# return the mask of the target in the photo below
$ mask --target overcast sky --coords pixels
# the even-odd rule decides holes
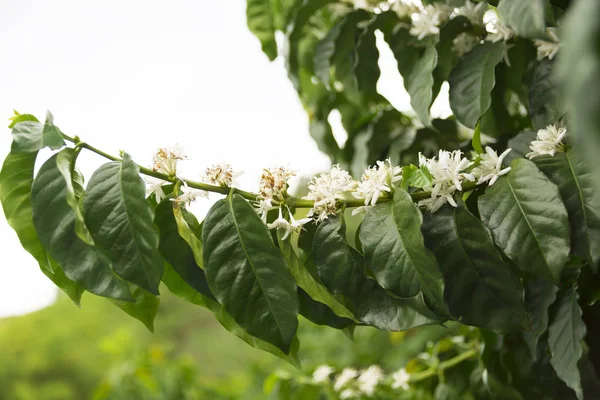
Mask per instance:
[[[207,165],[225,160],[244,173],[238,180],[242,187],[255,191],[262,168],[284,164],[300,171],[300,175],[310,175],[328,168],[328,158],[320,153],[308,133],[306,116],[286,75],[282,60],[270,63],[245,25],[245,2],[241,0],[231,2],[184,0],[170,2],[142,0],[105,0],[101,2],[69,0],[4,0],[0,6],[0,53],[4,56],[0,73],[0,157],[8,153],[11,139],[7,125],[13,109],[43,117],[47,108],[54,114],[56,125],[71,136],[77,135],[94,146],[116,155],[120,149],[126,150],[138,163],[149,164],[154,149],[179,143],[183,145],[190,159],[183,169],[185,176],[196,180]],[[0,285],[0,317],[29,312],[53,302],[55,287],[41,272],[33,258],[21,247],[15,234],[4,219],[0,217],[0,240],[3,258]],[[399,109],[408,109],[409,102],[391,54],[383,53],[382,70],[393,72],[380,83],[380,90]],[[105,161],[89,153],[83,153],[77,163],[88,178],[95,169]],[[201,199],[194,209],[201,217],[210,205],[209,201]]]

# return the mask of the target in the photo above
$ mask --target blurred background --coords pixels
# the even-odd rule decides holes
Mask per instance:
[[[281,58],[270,64],[246,26],[244,0],[230,2],[182,0],[169,3],[145,0],[86,2],[71,0],[5,0],[0,5],[0,50],[4,56],[0,77],[0,119],[7,125],[13,109],[43,117],[47,108],[54,114],[56,124],[67,134],[76,136],[112,154],[125,149],[139,164],[150,164],[152,153],[159,147],[181,144],[190,158],[183,166],[183,176],[195,179],[212,163],[226,161],[245,173],[237,180],[242,188],[256,190],[262,167],[285,165],[299,171],[297,181],[329,168],[329,158],[320,152],[308,133],[306,115],[288,79]],[[17,400],[42,399],[266,399],[275,375],[302,374],[272,355],[255,350],[223,329],[209,312],[175,298],[164,289],[154,335],[108,302],[86,293],[79,310],[47,280],[32,257],[21,248],[17,238],[4,219],[0,217],[0,241],[5,263],[1,266],[0,295],[0,399]],[[354,343],[339,331],[324,329],[303,320],[300,330],[302,369],[310,372],[318,365],[335,359],[335,367],[377,365],[394,369],[419,351],[427,341],[444,334],[445,328],[432,327],[413,332],[393,334],[357,328]],[[400,111],[410,110],[409,100],[389,49],[382,48],[380,90]],[[87,178],[104,160],[86,152],[78,163]],[[216,198],[198,201],[192,210],[201,219]],[[0,137],[0,153],[7,154],[11,140],[7,127]],[[432,111],[433,116],[445,116],[444,95]],[[344,141],[343,128],[334,129],[337,141]],[[38,157],[39,166],[48,157]],[[403,340],[406,346],[392,346]]]

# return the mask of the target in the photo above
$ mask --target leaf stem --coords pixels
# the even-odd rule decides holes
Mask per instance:
[[[453,367],[467,360],[477,357],[479,353],[478,349],[470,349],[448,360],[442,362],[435,368],[431,368],[421,372],[412,375],[409,382],[414,383],[436,376],[441,372],[445,370]]]

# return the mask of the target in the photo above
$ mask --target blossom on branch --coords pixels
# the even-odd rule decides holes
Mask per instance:
[[[185,181],[184,181],[181,187],[182,195],[170,200],[178,204],[184,204],[189,205],[199,197],[208,197],[208,193],[204,191],[197,190],[189,187]]]
[[[335,391],[339,391],[345,387],[348,383],[358,376],[358,372],[356,369],[350,368],[345,368],[342,372],[336,379],[334,385],[334,389]]]
[[[439,27],[444,21],[448,19],[452,11],[452,8],[442,4],[434,4],[432,5],[428,5],[419,12],[412,14],[412,25],[409,31],[411,35],[416,37],[420,40],[430,35],[436,35],[440,32]]]
[[[480,164],[473,169],[472,174],[477,180],[478,185],[487,182],[489,186],[492,186],[500,176],[507,174],[511,169],[511,167],[502,168],[502,163],[504,159],[512,149],[506,149],[499,157],[495,150],[488,146],[485,147],[486,153],[481,155],[480,160]]]
[[[505,25],[503,21],[498,18],[493,19],[486,27],[488,33],[485,40],[495,43],[503,41],[507,41],[511,39],[514,35],[514,33],[509,27]]]
[[[458,55],[461,56],[471,51],[475,45],[479,44],[479,39],[471,34],[463,32],[456,36],[453,40],[453,48]]]
[[[181,146],[177,145],[171,148],[161,148],[154,154],[153,159],[152,171],[157,172],[163,173],[169,176],[177,176],[177,166],[179,161],[187,159],[185,155]]]
[[[219,164],[214,164],[210,167],[206,168],[205,173],[203,177],[203,181],[210,184],[223,187],[231,187],[235,184],[234,179],[242,174],[242,172],[233,172],[232,166],[227,163],[221,163]]]
[[[467,0],[464,5],[458,8],[457,15],[461,15],[465,17],[474,25],[479,26],[483,25],[483,21],[484,15],[487,10],[487,2],[474,3],[469,0]]]
[[[532,141],[530,146],[531,152],[526,155],[529,159],[542,155],[548,155],[553,156],[558,152],[564,152],[566,148],[562,141],[566,134],[566,128],[562,127],[557,127],[555,123],[554,125],[548,125],[545,129],[540,129],[537,134],[537,140]]]
[[[546,29],[548,36],[549,40],[542,40],[538,39],[534,40],[534,43],[537,48],[537,59],[540,60],[547,58],[551,60],[555,57],[559,50],[560,44],[559,38],[557,33],[557,29],[550,27]]]
[[[317,220],[320,221],[327,219],[328,215],[335,214],[338,208],[338,200],[345,200],[345,193],[354,190],[357,185],[348,172],[340,169],[339,165],[335,164],[331,169],[329,173],[324,173],[314,177],[308,183],[309,194],[303,199],[314,200],[314,205],[309,215],[318,214]]]
[[[374,394],[376,388],[380,381],[385,377],[383,372],[379,366],[373,365],[363,372],[361,374],[358,379],[359,390],[364,394],[370,397]]]
[[[146,190],[146,195],[149,196],[155,195],[156,202],[159,203],[165,198],[165,194],[162,188],[162,186],[170,184],[171,182],[160,179],[153,177],[148,176],[144,176],[143,179],[148,186]]]
[[[327,365],[322,365],[315,369],[312,376],[312,381],[315,383],[321,383],[329,381],[329,378],[331,374],[332,374],[334,370],[331,366]]]
[[[377,161],[376,166],[367,168],[361,178],[356,189],[353,193],[353,196],[358,199],[364,199],[365,207],[361,207],[352,213],[355,214],[363,210],[367,210],[376,204],[380,196],[385,195],[392,192],[393,184],[401,180],[401,175],[402,169],[397,166],[393,166],[390,159],[384,161]]]
[[[281,240],[285,240],[293,231],[297,233],[301,231],[304,224],[312,221],[312,218],[303,218],[299,220],[295,220],[288,207],[288,213],[290,221],[283,217],[282,211],[282,207],[280,205],[279,210],[279,215],[277,219],[273,223],[267,224],[269,229],[282,229],[286,230]]]
[[[392,377],[393,381],[391,386],[393,389],[397,389],[401,388],[404,390],[409,390],[409,386],[408,383],[410,379],[410,376],[404,368],[402,368],[393,374]]]

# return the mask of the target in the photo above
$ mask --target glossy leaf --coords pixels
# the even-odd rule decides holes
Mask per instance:
[[[360,227],[359,235],[368,268],[372,271],[376,280],[381,287],[402,298],[411,298],[422,292],[427,302],[437,305],[443,304],[443,278],[435,258],[431,252],[425,247],[423,236],[420,230],[422,219],[421,212],[414,204],[409,194],[403,190],[395,190],[393,202],[379,204],[367,213]]]
[[[548,345],[550,350],[551,356],[550,362],[560,379],[566,383],[570,388],[574,390],[579,400],[583,399],[579,370],[577,365],[582,355],[583,351],[581,342],[585,336],[586,330],[585,325],[582,319],[582,312],[579,306],[577,292],[571,288],[559,294],[555,307],[555,312],[550,323],[548,330]]]
[[[41,168],[33,183],[32,196],[33,222],[40,241],[50,256],[61,267],[68,278],[80,284],[87,290],[100,296],[129,301],[132,300],[127,284],[115,275],[112,271],[108,259],[98,250],[82,241],[75,232],[75,226],[76,214],[67,202],[67,184],[57,165],[58,155],[53,155]]]
[[[345,227],[337,217],[330,217],[319,225],[315,233],[312,244],[313,252],[313,257],[319,278],[324,285],[331,293],[351,296],[359,291],[365,277],[365,268],[360,255],[346,243],[345,236]]]
[[[163,271],[163,261],[158,250],[159,234],[153,223],[152,211],[145,199],[146,189],[138,168],[126,152],[122,162],[111,162],[100,167],[91,177],[83,203],[85,220],[96,246],[103,250],[112,263],[113,270],[124,279],[156,295]]]
[[[275,40],[274,13],[273,5],[271,0],[246,0],[246,12],[247,24],[250,31],[260,40],[263,52],[264,52],[272,62],[277,56],[277,44]]]
[[[574,255],[581,257],[594,269],[600,258],[600,193],[595,191],[593,183],[593,169],[588,167],[585,162],[576,150],[572,150],[565,153],[559,153],[554,156],[540,156],[533,159],[537,166],[557,185],[564,203],[568,211],[571,230],[572,251]]]
[[[157,313],[160,301],[158,297],[134,285],[130,285],[130,290],[133,297],[133,302],[112,299],[111,301],[118,307],[132,317],[143,323],[150,332],[154,332],[154,320]]]
[[[495,66],[502,61],[505,48],[504,42],[496,43],[487,42],[476,46],[471,52],[463,56],[453,70],[449,78],[450,90],[449,95],[451,109],[461,123],[470,128],[475,128],[479,120],[491,105],[491,92],[495,85]]]
[[[501,0],[498,6],[498,11],[503,22],[511,28],[519,36],[529,38],[543,38],[545,35],[545,0],[530,0],[526,1],[518,0]]]
[[[52,265],[53,271],[50,271],[42,268],[41,270],[44,274],[49,279],[69,297],[74,303],[76,305],[80,307],[81,305],[81,297],[85,291],[83,287],[79,284],[68,278],[65,274],[61,267],[57,265],[52,261],[50,261]]]
[[[14,127],[12,132],[13,138],[12,152],[19,153],[29,153],[36,152],[46,147],[48,147],[53,150],[59,149],[65,145],[64,141],[62,137],[62,133],[53,123],[53,116],[48,110],[45,123],[41,123],[36,121],[31,120],[17,123]]]
[[[523,337],[534,360],[537,359],[538,343],[541,336],[547,331],[549,320],[549,309],[556,299],[558,288],[548,281],[541,279],[531,280],[525,282],[525,302],[532,322],[531,330],[522,332]]]
[[[506,176],[502,177],[478,199],[478,208],[482,220],[491,231],[495,242],[508,257],[523,271],[557,282],[568,257],[570,248],[568,215],[557,188],[530,160],[518,159],[511,163],[512,170]]]
[[[250,204],[240,196],[235,194],[215,203],[209,212],[204,222],[202,241],[204,245],[204,265],[207,279],[211,291],[237,323],[249,333],[280,348],[284,353],[288,354],[297,329],[298,300],[295,281],[287,269],[281,252],[274,246],[269,232]]]
[[[553,62],[546,59],[541,61],[535,68],[529,94],[529,112],[533,125],[535,129],[542,129],[549,125],[556,123],[565,113],[565,105],[563,96],[558,87],[554,77]]]
[[[422,229],[427,247],[435,253],[444,276],[444,299],[452,315],[464,324],[484,327],[495,331],[510,332],[528,328],[529,320],[523,301],[523,289],[519,278],[510,271],[510,266],[503,261],[501,255],[496,249],[490,234],[481,221],[469,212],[463,202],[459,200],[457,208],[446,205],[434,213],[425,214]]]
[[[299,299],[299,312],[304,317],[315,324],[327,326],[337,329],[342,329],[354,325],[355,322],[351,319],[341,317],[335,314],[330,307],[321,302],[315,300],[303,290],[299,287],[298,291]]]
[[[379,26],[377,17],[374,17],[360,35],[358,41],[354,50],[355,58],[354,64],[352,70],[356,80],[357,90],[362,94],[374,98],[378,98],[377,85],[381,72],[378,64],[379,56],[379,52],[376,46],[375,32]]]
[[[536,140],[537,132],[535,131],[526,131],[520,133],[508,141],[508,148],[512,149],[507,155],[504,161],[504,164],[510,164],[514,159],[519,158],[525,158],[527,153],[531,152],[530,145],[533,140]]]

